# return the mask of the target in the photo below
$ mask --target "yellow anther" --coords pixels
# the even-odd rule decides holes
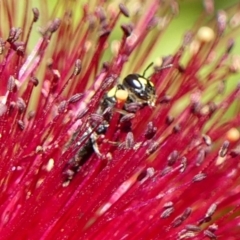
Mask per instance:
[[[163,63],[163,58],[159,57],[157,57],[154,62],[154,65],[158,67],[161,67]]]
[[[231,128],[226,134],[227,139],[231,142],[235,142],[239,140],[240,138],[240,134],[238,129],[236,128]]]
[[[207,43],[211,41],[215,38],[215,34],[213,30],[210,27],[204,26],[202,27],[198,30],[197,35],[198,40],[204,43]]]
[[[121,102],[125,102],[127,100],[128,96],[128,92],[124,90],[120,90],[122,89],[116,91],[116,95],[115,95],[117,100]]]

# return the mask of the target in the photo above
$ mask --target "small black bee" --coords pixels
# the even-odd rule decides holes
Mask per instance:
[[[111,89],[106,95],[104,101],[104,102],[108,102],[112,104],[116,103],[117,99],[116,98],[116,94],[118,90],[124,90],[128,92],[128,98],[126,102],[126,103],[130,103],[135,102],[141,104],[142,106],[147,105],[154,107],[156,99],[155,90],[154,84],[149,80],[143,76],[138,74],[130,74],[124,78],[122,84],[119,84]]]
[[[152,64],[147,67],[147,68],[142,75],[138,74],[130,74],[124,78],[122,84],[118,84],[109,91],[105,95],[98,111],[101,115],[108,107],[113,108],[117,102],[117,96],[119,90],[127,92],[127,98],[125,104],[134,103],[138,103],[142,107],[147,105],[151,107],[155,107],[156,97],[155,92],[156,92],[154,84],[148,79],[144,77],[146,71]],[[90,135],[89,139],[86,143],[71,160],[67,163],[63,172],[65,180],[63,186],[67,186],[71,180],[81,167],[87,160],[91,155],[94,152],[101,157],[101,154],[98,148],[96,141],[99,135],[105,133],[108,127],[108,123],[111,118],[111,114],[103,124],[102,124],[93,132],[94,127],[90,126],[87,132],[83,135],[79,141],[78,140],[79,145]],[[124,108],[126,110],[125,105]]]

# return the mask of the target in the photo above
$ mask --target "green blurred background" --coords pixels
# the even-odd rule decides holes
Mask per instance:
[[[203,0],[181,0],[183,1],[179,1],[180,5],[180,9],[179,14],[171,23],[164,34],[161,41],[162,45],[160,46],[159,47],[159,51],[161,55],[167,55],[172,53],[179,45],[186,30],[191,29],[194,24],[202,12],[203,10]],[[215,10],[224,9],[229,7],[235,4],[240,2],[239,0],[215,0]],[[234,49],[234,52],[240,52],[240,46],[236,45],[240,45],[240,35],[238,39],[236,39],[239,44],[235,44],[237,48]]]

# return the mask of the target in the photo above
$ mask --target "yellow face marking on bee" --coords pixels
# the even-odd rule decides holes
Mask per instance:
[[[154,86],[153,82],[149,81],[148,81],[152,88],[153,86],[154,88]]]
[[[109,91],[107,94],[107,98],[108,97],[110,98],[115,97],[117,89],[117,86],[114,87],[110,90]]]
[[[143,86],[147,85],[147,80],[145,78],[139,77],[138,80]]]

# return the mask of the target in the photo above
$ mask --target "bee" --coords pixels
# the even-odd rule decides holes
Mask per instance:
[[[107,93],[103,102],[104,105],[106,101],[109,104],[115,104],[117,100],[116,95],[117,91],[119,90],[123,90],[127,92],[128,93],[128,97],[126,103],[137,103],[143,106],[148,105],[154,108],[156,100],[155,89],[154,83],[150,81],[150,80],[139,74],[130,74],[124,78],[122,84],[119,84],[113,88]]]
[[[118,95],[119,91],[125,91],[127,95],[127,98],[124,104],[122,113],[128,113],[127,105],[132,103],[136,103],[142,108],[145,106],[154,107],[156,103],[156,90],[153,82],[144,76],[146,72],[153,63],[151,63],[144,71],[143,75],[137,74],[130,74],[126,76],[123,80],[121,84],[118,84],[106,93],[100,106],[96,113],[103,114],[106,109],[110,108],[114,108],[118,100]],[[97,128],[94,126],[89,126],[88,129],[78,141],[79,145],[87,138],[89,138],[84,145],[84,146],[79,149],[77,153],[67,164],[63,172],[64,178],[64,182],[63,186],[67,186],[75,175],[85,163],[94,151],[101,158],[101,154],[98,148],[97,141],[99,135],[106,133],[111,119],[112,114],[109,114],[101,124]]]

